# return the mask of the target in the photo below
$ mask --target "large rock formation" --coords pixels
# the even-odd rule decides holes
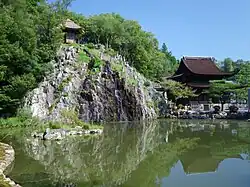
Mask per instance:
[[[160,93],[155,90],[150,82],[132,68],[119,56],[112,57],[101,50],[103,48],[93,49],[89,49],[85,46],[76,47],[70,46],[63,46],[59,51],[56,59],[52,64],[54,68],[53,73],[44,78],[44,82],[40,83],[39,87],[30,92],[25,99],[25,106],[31,109],[32,115],[44,119],[60,119],[62,109],[73,109],[77,111],[81,119],[85,121],[96,121],[94,122],[109,121],[140,120],[153,118],[157,117],[158,103],[162,102],[163,99]]]

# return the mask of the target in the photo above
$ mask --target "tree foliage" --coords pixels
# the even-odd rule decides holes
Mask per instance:
[[[177,101],[178,99],[185,98],[195,97],[196,95],[193,90],[189,87],[188,87],[183,84],[182,83],[171,80],[168,80],[163,82],[162,81],[161,86],[170,92],[168,93],[171,95],[172,95],[174,100]]]
[[[141,73],[147,77],[153,80],[158,80],[162,77],[173,73],[176,67],[177,61],[176,59],[167,49],[161,50],[158,48],[159,44],[157,40],[152,33],[144,31],[137,21],[130,20],[126,20],[119,15],[114,13],[108,14],[102,14],[93,16],[86,18],[81,15],[69,12],[68,16],[83,27],[85,31],[84,36],[85,42],[90,42],[96,44],[102,44],[106,46],[106,48],[111,48],[124,57],[133,66]]]
[[[219,81],[215,81],[211,82],[211,86],[209,90],[209,93],[212,98],[219,98],[226,92],[230,92],[236,94],[237,97],[233,99],[246,100],[247,98],[247,88],[250,87],[250,62],[241,60],[233,61],[227,57],[223,62],[228,65],[224,65],[224,70],[231,71],[237,69],[241,70],[234,76],[227,79],[233,82],[225,82],[225,80]]]
[[[0,2],[0,62],[0,99],[1,113],[14,113],[21,100],[27,91],[35,87],[38,82],[42,80],[44,76],[49,69],[49,61],[54,58],[57,49],[61,42],[62,34],[58,24],[62,21],[62,8],[58,5],[63,5],[66,1],[61,2],[57,0],[57,4],[47,4],[45,0],[22,0],[16,1],[6,0]]]
[[[172,54],[170,51],[169,52],[167,46],[164,42],[161,49],[161,52],[165,54],[165,57],[167,65],[167,71],[168,75],[172,75],[177,69],[179,65],[179,63],[176,59]]]
[[[231,92],[232,92],[239,87],[239,85],[234,83],[228,82],[225,81],[225,80],[222,80],[218,81],[211,81],[211,85],[209,89],[209,94],[211,98],[215,100],[219,100],[223,95],[228,93]]]
[[[224,67],[224,71],[227,72],[232,72],[234,69],[233,63],[234,63],[232,59],[228,58],[224,59],[223,63]]]

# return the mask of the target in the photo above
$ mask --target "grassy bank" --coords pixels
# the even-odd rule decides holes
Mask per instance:
[[[61,121],[49,121],[41,120],[37,118],[31,116],[30,112],[23,110],[22,111],[18,113],[16,117],[12,117],[4,119],[0,117],[0,129],[7,128],[13,128],[28,127],[40,129],[47,129],[45,128],[57,129],[61,128],[68,129],[78,126],[82,127],[84,129],[99,129],[103,128],[103,126],[99,124],[93,123],[88,123],[84,122],[78,118],[78,116],[76,112],[71,110],[65,110],[61,112],[62,116],[60,120]]]

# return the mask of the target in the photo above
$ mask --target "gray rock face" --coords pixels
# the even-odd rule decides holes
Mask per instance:
[[[52,62],[54,69],[53,73],[46,77],[39,87],[27,94],[24,106],[30,108],[33,115],[42,119],[55,120],[60,119],[62,109],[70,109],[74,108],[79,114],[79,118],[85,121],[96,121],[94,122],[109,121],[140,120],[153,118],[157,117],[157,102],[163,100],[162,96],[151,86],[145,87],[144,84],[147,80],[134,69],[125,62],[119,59],[107,56],[101,52],[99,54],[104,62],[100,72],[89,73],[88,64],[77,62],[79,49],[72,47],[61,47],[55,62]],[[113,70],[112,65],[122,67],[121,73]]]

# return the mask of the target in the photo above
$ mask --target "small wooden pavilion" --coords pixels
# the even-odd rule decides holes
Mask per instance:
[[[183,57],[180,62],[180,64],[177,70],[174,75],[168,78],[185,84],[195,90],[195,93],[199,95],[197,98],[193,98],[194,101],[205,101],[205,102],[209,100],[207,93],[203,92],[210,87],[210,85],[209,81],[214,80],[220,80],[226,78],[228,78],[236,74],[238,72],[224,72],[219,69],[216,65],[215,63],[215,59],[210,57]]]
[[[78,42],[78,38],[77,36],[80,32],[81,31],[81,27],[71,20],[69,19],[67,19],[64,24],[63,30],[65,33],[65,43],[76,43]]]

